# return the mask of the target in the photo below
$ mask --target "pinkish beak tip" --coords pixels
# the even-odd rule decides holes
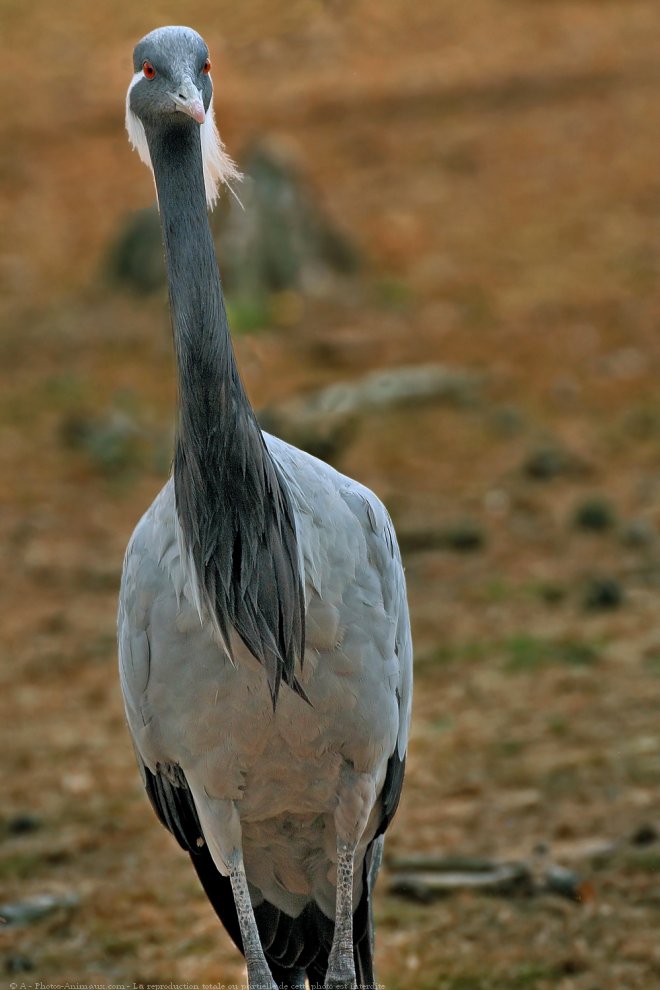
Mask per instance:
[[[196,121],[201,124],[205,121],[205,110],[202,101],[196,101],[190,104],[190,116]]]

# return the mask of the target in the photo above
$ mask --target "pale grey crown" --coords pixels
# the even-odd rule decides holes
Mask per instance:
[[[204,64],[209,56],[208,47],[200,35],[191,28],[170,26],[154,30],[139,41],[134,50],[133,59],[137,80],[130,88],[130,109],[144,122],[155,122],[159,115],[175,114],[178,106],[171,97],[183,89],[187,89],[192,82],[201,95],[205,111],[209,108],[212,96],[212,86],[210,76],[204,73]],[[154,79],[145,78],[141,68],[146,60],[157,70]]]

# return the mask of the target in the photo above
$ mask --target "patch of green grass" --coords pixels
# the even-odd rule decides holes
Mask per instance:
[[[623,417],[621,427],[627,441],[631,440],[643,442],[656,440],[660,432],[660,411],[653,403],[644,402],[626,411]]]
[[[111,931],[96,933],[96,944],[103,950],[104,955],[114,958],[125,958],[129,956],[137,956],[139,944],[138,938],[126,937]]]
[[[546,605],[553,606],[561,604],[567,597],[567,589],[558,582],[550,580],[534,582],[528,586],[530,596],[541,601]]]
[[[442,643],[433,650],[415,660],[418,673],[427,672],[437,667],[465,663],[481,663],[492,657],[504,657],[504,668],[511,672],[533,671],[555,665],[583,668],[590,667],[598,662],[600,654],[600,644],[566,637],[558,639],[540,637],[530,633],[520,633],[499,641],[485,640],[472,640]]]
[[[644,659],[644,666],[647,671],[656,676],[660,676],[660,651],[649,651]]]
[[[484,641],[472,641],[443,643],[428,653],[416,659],[415,664],[417,672],[427,671],[440,666],[448,666],[455,663],[462,663],[467,662],[471,663],[483,661],[492,651],[492,645]]]
[[[454,727],[454,719],[450,716],[440,716],[429,722],[430,726],[436,733],[441,734],[451,731]]]
[[[503,405],[495,405],[491,410],[488,416],[487,425],[496,436],[502,438],[508,438],[520,435],[526,429],[526,422],[524,413],[517,406],[510,404]]]
[[[500,755],[506,758],[510,758],[518,756],[526,749],[526,743],[522,740],[515,738],[501,739],[498,744],[498,748]]]
[[[84,652],[87,659],[98,660],[107,660],[114,657],[117,647],[116,636],[115,632],[103,631],[90,638],[87,644]]]
[[[660,851],[657,847],[653,849],[639,850],[629,851],[625,858],[625,867],[628,872],[640,872],[656,874],[660,874]]]
[[[414,902],[409,902],[397,897],[386,897],[376,902],[375,913],[376,928],[399,930],[403,929],[414,931],[428,922],[428,907]]]
[[[381,277],[374,285],[375,294],[377,303],[384,308],[389,309],[399,309],[407,307],[413,299],[412,289],[408,283],[401,279],[393,277]]]
[[[269,301],[265,296],[233,297],[226,300],[227,313],[229,325],[233,333],[238,334],[252,333],[266,328],[272,324],[272,316]]]
[[[488,288],[477,283],[468,283],[456,288],[451,294],[455,302],[460,306],[464,323],[472,327],[493,326],[497,321],[497,314],[494,300],[492,294]]]
[[[9,854],[0,859],[0,881],[25,880],[43,873],[46,866],[46,859],[43,854],[34,852],[17,853]]]
[[[515,596],[515,588],[508,582],[501,578],[494,578],[484,584],[482,592],[484,600],[490,603],[497,604],[505,602],[509,600]]]
[[[554,716],[549,718],[547,724],[549,731],[558,738],[563,738],[569,735],[571,727],[569,720],[561,716]]]
[[[580,780],[580,772],[578,768],[574,766],[559,765],[551,769],[542,776],[540,783],[543,791],[548,799],[555,799],[560,796],[570,794],[575,796]]]
[[[531,671],[554,664],[582,667],[587,667],[597,663],[600,651],[592,644],[584,641],[569,639],[551,640],[524,633],[509,638],[504,644],[507,669],[513,672]]]
[[[55,405],[59,408],[79,407],[87,397],[88,391],[86,384],[77,373],[70,371],[47,377],[43,382],[43,393],[49,404]]]

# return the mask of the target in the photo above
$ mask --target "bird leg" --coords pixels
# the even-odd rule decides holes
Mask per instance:
[[[336,898],[335,927],[333,941],[329,957],[326,978],[326,990],[356,990],[356,975],[353,951],[353,868],[355,847],[337,838],[337,875]]]
[[[345,761],[342,767],[338,783],[338,798],[334,816],[336,835],[337,868],[335,926],[333,941],[329,957],[326,984],[327,990],[356,990],[356,976],[353,941],[353,889],[355,852],[376,799],[374,779],[370,774],[358,772],[351,762]]]
[[[243,948],[247,966],[249,990],[278,990],[267,963],[261,942],[251,901],[241,852],[237,849],[232,856],[229,873],[233,895],[238,917]]]

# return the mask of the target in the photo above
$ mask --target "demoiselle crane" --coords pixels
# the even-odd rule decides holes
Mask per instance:
[[[214,124],[209,54],[204,40],[189,27],[163,27],[145,36],[134,49],[134,75],[127,94],[126,117],[130,140],[154,173],[165,249],[178,381],[178,424],[172,476],[134,530],[124,561],[118,620],[121,683],[129,728],[146,790],[160,820],[189,854],[210,902],[246,960],[250,988],[325,986],[334,989],[373,985],[371,896],[385,831],[396,810],[402,785],[411,701],[411,641],[403,571],[392,525],[385,508],[369,490],[304,452],[260,431],[236,368],[207,213],[221,183],[237,175]]]

